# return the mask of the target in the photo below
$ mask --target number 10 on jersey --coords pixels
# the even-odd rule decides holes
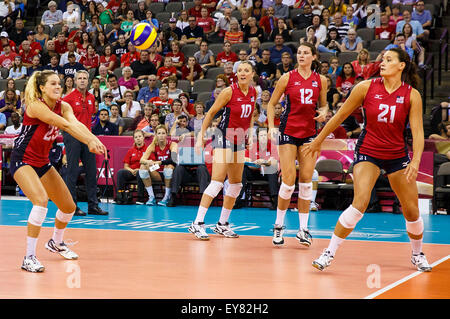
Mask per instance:
[[[252,106],[249,104],[245,104],[241,105],[241,107],[242,110],[241,115],[240,117],[243,118],[248,118],[250,115],[252,110]]]

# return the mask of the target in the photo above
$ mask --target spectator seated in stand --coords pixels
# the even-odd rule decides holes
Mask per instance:
[[[110,116],[109,121],[114,124],[118,127],[118,135],[122,135],[122,132],[123,134],[125,124],[124,121],[120,115],[120,110],[118,105],[116,104],[112,104],[110,108],[111,115]]]
[[[157,82],[156,75],[150,75],[148,78],[148,86],[143,86],[139,91],[138,95],[137,100],[143,105],[147,104],[150,100],[151,98],[159,96],[159,88],[156,87]]]
[[[235,63],[238,59],[238,57],[236,53],[232,51],[230,42],[224,42],[223,49],[223,51],[218,53],[217,55],[216,64],[217,67],[224,67],[224,66],[226,62],[230,62]]]
[[[159,117],[159,115],[155,113],[153,113],[150,118],[150,123],[144,127],[142,129],[145,135],[145,137],[150,137],[155,135],[156,129],[160,124]],[[152,107],[150,104],[147,106]]]
[[[180,114],[176,119],[172,126],[170,131],[170,135],[174,140],[178,140],[178,142],[181,142],[186,138],[190,136],[193,137],[193,131],[188,125],[188,116],[184,114]]]
[[[133,100],[134,96],[133,92],[131,90],[127,90],[124,95],[125,101],[125,103],[121,105],[122,117],[126,117],[135,118],[141,115],[141,106],[139,102]]]
[[[20,119],[20,114],[16,112],[12,112],[10,117],[12,125],[6,127],[4,134],[14,135],[18,135],[20,132],[22,128],[21,117]],[[5,120],[5,124],[6,122],[6,118],[1,112],[0,114],[2,114]],[[1,128],[1,123],[0,126]]]
[[[132,67],[124,67],[122,70],[122,76],[123,77],[119,78],[118,83],[119,85],[127,88],[127,90],[131,90],[132,92],[137,94],[139,91],[139,87],[138,83],[136,79],[132,77],[133,72],[131,68]]]
[[[119,135],[118,128],[118,126],[114,124],[109,121],[109,114],[108,110],[104,109],[103,109],[99,111],[99,120],[97,124],[92,128],[92,133],[95,135],[104,135],[115,136]]]
[[[350,28],[347,33],[347,36],[344,37],[341,44],[340,48],[341,52],[357,52],[359,53],[363,48],[363,41],[357,34],[355,29]]]
[[[159,114],[160,118],[160,122],[164,122],[165,120],[166,115],[172,112],[172,108],[173,100],[168,97],[168,88],[166,87],[161,87],[159,90],[159,96],[157,97],[151,98],[149,102],[150,103],[155,106],[155,110],[154,111]]]
[[[7,121],[13,112],[17,112],[22,115],[21,103],[21,99],[17,97],[16,92],[12,89],[6,89],[5,92],[3,99],[0,100],[0,113],[4,114],[6,118]]]

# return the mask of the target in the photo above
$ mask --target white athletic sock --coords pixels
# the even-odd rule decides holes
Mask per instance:
[[[412,249],[412,253],[416,255],[416,254],[420,254],[421,251],[422,253],[422,244],[423,240],[421,239],[417,240],[413,239],[410,238],[410,241]]]
[[[150,187],[146,187],[147,192],[150,198],[154,198],[155,197],[152,186],[148,186]]]
[[[170,198],[171,192],[171,188],[167,188],[166,186],[165,190],[165,194],[163,200],[168,200]]]
[[[35,257],[36,253],[36,247],[38,238],[35,238],[27,236],[27,243],[26,256],[34,255]]]
[[[315,202],[315,201],[317,194],[317,190],[312,190],[312,197],[311,201],[314,202]]]
[[[199,206],[199,207],[196,218],[194,222],[196,224],[205,222],[204,221],[204,219],[207,212],[208,208],[202,207],[204,206]]]
[[[63,241],[63,237],[65,229],[66,228],[60,229],[54,227],[54,230],[52,238],[56,244],[61,244]]]
[[[299,213],[299,217],[300,227],[302,229],[308,230],[308,225],[309,213]]]
[[[220,218],[219,220],[220,224],[224,225],[228,221],[231,211],[230,209],[225,209],[227,208],[222,207]]]
[[[277,215],[276,219],[275,224],[278,225],[284,226],[284,221],[286,213],[287,210],[280,210],[278,207],[277,210]]]
[[[341,238],[337,236],[333,233],[333,234],[328,247],[327,250],[329,250],[331,252],[332,256],[334,256],[337,250],[341,244],[345,239]]]

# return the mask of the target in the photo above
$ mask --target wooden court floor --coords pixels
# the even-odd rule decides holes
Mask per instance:
[[[77,298],[138,299],[144,298],[185,299],[247,299],[353,298],[450,298],[450,274],[449,245],[425,244],[424,249],[430,264],[438,262],[431,273],[418,273],[410,262],[410,244],[404,243],[348,240],[343,243],[332,265],[326,271],[321,272],[312,267],[311,263],[328,244],[328,239],[316,239],[310,248],[304,248],[292,237],[286,238],[285,248],[272,247],[271,237],[257,236],[242,236],[237,239],[228,239],[212,235],[210,241],[204,242],[196,239],[189,233],[146,232],[142,231],[67,229],[64,238],[79,242],[71,248],[80,255],[80,260],[68,261],[44,249],[45,241],[51,237],[52,228],[44,227],[41,232],[37,253],[39,259],[46,268],[44,273],[29,273],[20,269],[25,249],[26,228],[22,226],[0,226],[2,237],[0,244],[0,298]]]

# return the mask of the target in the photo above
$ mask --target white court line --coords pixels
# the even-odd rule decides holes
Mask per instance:
[[[423,273],[424,272],[417,271],[391,284],[364,298],[362,299],[372,299],[399,285]],[[443,262],[449,259],[450,259],[450,255],[448,255],[430,265],[432,267],[434,267]]]

